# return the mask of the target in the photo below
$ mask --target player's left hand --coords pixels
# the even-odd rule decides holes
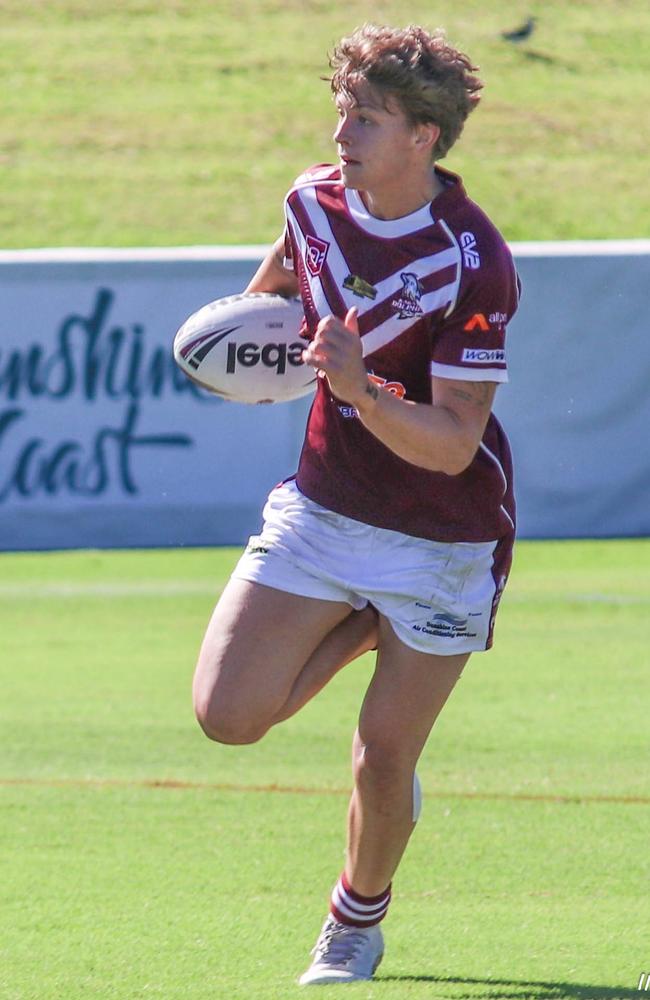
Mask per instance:
[[[363,398],[368,382],[368,375],[363,360],[361,341],[358,328],[357,309],[353,307],[347,312],[344,322],[331,315],[321,320],[318,325],[315,337],[303,353],[305,363],[324,372],[327,377],[331,390],[336,397],[352,405]]]

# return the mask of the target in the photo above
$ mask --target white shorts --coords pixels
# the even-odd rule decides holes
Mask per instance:
[[[293,480],[273,489],[263,511],[264,525],[260,535],[252,536],[232,576],[301,596],[349,603],[354,610],[361,610],[370,602],[389,622],[401,641],[420,652],[448,655],[484,650],[491,646],[494,618],[510,564],[511,542],[453,543],[435,542],[368,525],[325,509],[301,494]]]

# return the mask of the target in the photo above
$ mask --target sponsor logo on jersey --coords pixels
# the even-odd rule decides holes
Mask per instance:
[[[400,274],[403,285],[401,292],[391,303],[392,307],[398,311],[398,319],[408,319],[418,315],[422,315],[423,311],[420,302],[423,292],[422,286],[416,274],[412,272],[404,272]]]
[[[343,280],[343,287],[348,290],[352,291],[354,295],[367,298],[374,300],[377,295],[377,289],[368,282],[361,278],[355,275],[350,274]]]
[[[488,321],[483,313],[475,313],[463,327],[464,331],[471,332],[477,329],[483,332],[489,331],[490,327]]]
[[[319,275],[325,262],[329,248],[329,243],[317,237],[310,235],[306,235],[306,246],[305,263],[311,275],[315,277]]]
[[[464,262],[466,267],[470,269],[479,269],[481,265],[480,255],[478,254],[476,239],[473,233],[469,232],[463,232],[460,237],[460,242],[463,253]]]
[[[395,381],[390,381],[380,376],[375,375],[372,371],[368,375],[369,380],[379,387],[382,388],[400,398],[404,398],[406,392],[406,388],[401,382]],[[358,417],[358,410],[354,407],[344,404],[338,406],[338,410],[345,419],[350,419]]]
[[[464,348],[461,361],[478,364],[484,363],[505,362],[505,350],[501,349],[492,349]]]
[[[489,322],[498,326],[504,325],[507,321],[507,314],[502,312],[494,312],[489,315]]]
[[[405,396],[406,392],[405,386],[400,382],[394,381],[390,381],[373,373],[369,373],[368,378],[376,385],[395,395],[399,398],[403,398]]]

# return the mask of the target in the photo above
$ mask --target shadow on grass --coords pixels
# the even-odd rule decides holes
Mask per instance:
[[[486,980],[462,977],[447,977],[423,975],[384,976],[378,975],[376,982],[423,982],[441,985],[445,984],[480,988],[453,993],[454,1000],[481,1000],[485,998],[492,1000],[631,1000],[640,998],[640,990],[633,988],[600,986],[575,983],[544,981],[530,981],[487,979]]]

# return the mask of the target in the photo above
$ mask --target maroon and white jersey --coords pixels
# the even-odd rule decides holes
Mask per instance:
[[[489,219],[467,196],[457,175],[435,168],[446,189],[429,204],[406,217],[384,221],[369,215],[358,192],[344,187],[337,167],[319,166],[298,177],[286,199],[286,251],[299,280],[308,336],[313,336],[320,319],[330,314],[343,318],[349,308],[356,305],[365,362],[370,377],[386,389],[415,402],[431,403],[431,376],[472,381],[506,382],[505,329],[518,304],[518,280],[509,249]],[[321,377],[308,422],[296,480],[302,493],[322,506],[368,524],[434,540],[469,542],[494,540],[514,531],[514,503],[511,458],[507,438],[493,414],[470,468],[456,476],[427,471],[398,457],[363,426],[354,408],[331,395],[326,379]]]

